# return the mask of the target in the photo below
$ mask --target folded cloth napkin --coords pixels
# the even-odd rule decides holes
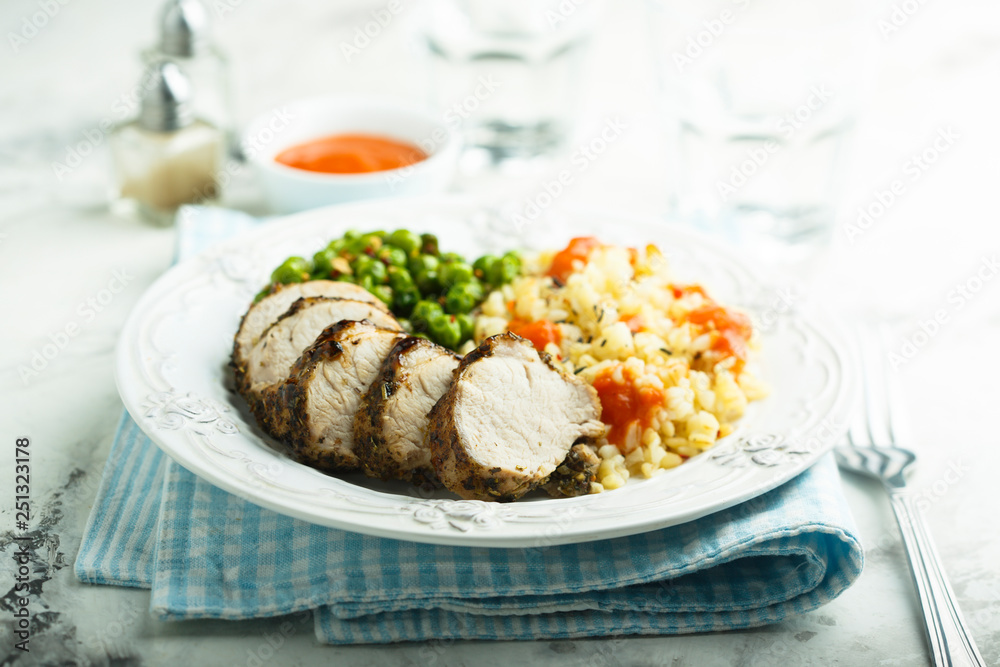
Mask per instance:
[[[317,637],[328,644],[355,644],[437,639],[532,639],[631,634],[663,634],[736,629],[762,625],[817,608],[843,592],[861,574],[862,552],[832,457],[825,457],[804,474],[755,500],[681,526],[600,542],[527,549],[494,549],[429,545],[374,537],[308,524],[253,505],[204,482],[164,456],[127,414],[122,418],[75,564],[76,576],[83,582],[151,588],[151,614],[161,619],[269,617],[312,609]],[[180,219],[180,258],[253,223],[251,218],[218,209],[188,209]]]

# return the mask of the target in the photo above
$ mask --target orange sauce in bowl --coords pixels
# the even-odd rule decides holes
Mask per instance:
[[[354,174],[376,172],[405,167],[428,158],[428,154],[414,144],[382,136],[362,134],[340,134],[320,138],[285,149],[275,157],[275,161],[286,166],[313,172],[340,174]]]

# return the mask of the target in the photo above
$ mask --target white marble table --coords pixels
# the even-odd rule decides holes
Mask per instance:
[[[7,0],[0,14],[0,298],[4,344],[0,349],[0,432],[8,452],[16,436],[29,435],[33,440],[32,487],[41,560],[32,608],[39,622],[28,655],[11,655],[14,664],[174,665],[259,664],[270,640],[280,643],[270,664],[440,665],[515,664],[592,665],[927,664],[919,611],[889,507],[875,484],[847,478],[844,486],[866,546],[867,567],[859,582],[836,601],[814,612],[759,630],[695,636],[493,644],[474,642],[342,648],[317,646],[310,622],[291,618],[291,630],[279,636],[280,621],[159,623],[146,615],[149,592],[80,585],[70,570],[121,409],[113,379],[113,348],[131,305],[171,261],[173,234],[110,215],[104,203],[106,141],[60,182],[50,165],[112,113],[114,101],[134,84],[138,49],[151,39],[156,4],[108,0],[52,2],[44,27],[13,49],[9,33],[23,34],[23,20],[41,10],[38,0]],[[994,510],[1000,505],[1000,442],[992,425],[1000,392],[1000,277],[993,275],[960,300],[954,291],[1000,254],[1000,231],[995,194],[1000,172],[997,80],[1000,73],[1000,17],[994,3],[959,0],[953,3],[925,3],[880,45],[877,88],[865,105],[844,210],[832,247],[802,272],[812,281],[812,296],[844,314],[893,318],[902,339],[943,309],[948,320],[900,369],[912,418],[913,442],[923,461],[912,482],[925,498],[928,518],[971,629],[987,662],[1000,663],[1000,547]],[[234,58],[238,109],[242,120],[283,100],[323,91],[375,92],[422,99],[420,60],[407,54],[405,13],[350,65],[336,46],[379,5],[224,0],[214,6],[232,8],[218,25],[219,39]],[[587,109],[592,123],[619,114],[631,127],[565,196],[568,203],[656,215],[663,211],[662,171],[641,2],[618,2],[596,39]],[[862,237],[849,244],[843,226],[897,175],[910,155],[928,146],[940,128],[954,128],[957,141]],[[21,377],[18,370],[69,324],[76,330],[37,376]],[[0,499],[2,572],[11,566],[12,500]],[[259,210],[251,182],[242,178],[226,198],[231,205]],[[10,614],[0,612],[0,656],[11,654]],[[7,453],[0,488],[8,497],[14,454]],[[872,7],[872,24],[892,13],[892,2]],[[499,186],[468,178],[458,187],[474,191]],[[506,184],[510,198],[522,196],[534,183]]]

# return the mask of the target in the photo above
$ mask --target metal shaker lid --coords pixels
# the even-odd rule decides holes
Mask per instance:
[[[160,51],[172,57],[183,58],[192,57],[209,43],[210,21],[206,8],[199,0],[168,0],[163,9],[160,22]]]
[[[142,81],[143,90],[138,121],[140,126],[150,131],[167,132],[183,128],[192,122],[193,114],[190,106],[191,88],[189,81],[177,64],[168,60],[160,60],[150,65]]]

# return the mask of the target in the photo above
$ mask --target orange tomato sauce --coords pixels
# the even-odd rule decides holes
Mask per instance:
[[[744,314],[724,308],[713,302],[709,302],[690,312],[687,316],[687,321],[699,325],[710,325],[717,333],[712,343],[712,349],[737,358],[740,368],[746,360],[748,355],[748,342],[752,334],[752,325],[750,319]]]
[[[538,351],[543,351],[547,343],[561,344],[561,331],[557,325],[547,320],[542,320],[531,322],[515,319],[509,322],[507,327],[509,331],[530,341]]]
[[[275,161],[286,166],[313,172],[347,174],[376,172],[404,167],[426,159],[428,155],[416,145],[387,137],[363,134],[340,134],[317,139],[285,149],[275,157]]]
[[[574,262],[578,260],[585,264],[591,252],[602,245],[595,237],[578,237],[571,240],[566,248],[558,252],[554,257],[551,266],[546,274],[564,284],[574,269]]]
[[[615,368],[609,368],[599,374],[595,379],[593,385],[597,391],[602,407],[601,420],[610,427],[607,436],[609,442],[618,446],[623,454],[628,454],[640,444],[643,431],[649,426],[658,409],[664,405],[666,396],[663,390],[652,387],[636,387],[634,378],[628,369],[622,368],[624,383],[617,382],[615,378]]]

